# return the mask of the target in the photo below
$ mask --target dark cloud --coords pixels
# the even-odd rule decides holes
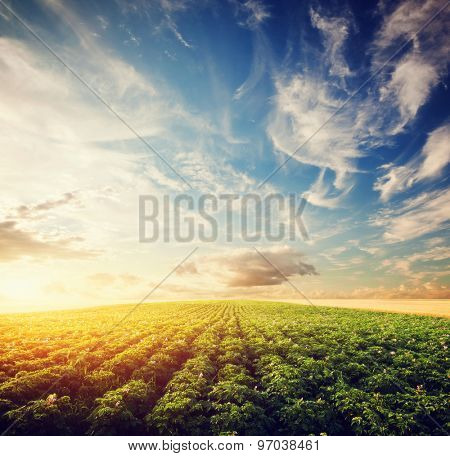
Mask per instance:
[[[79,237],[53,240],[46,240],[40,239],[36,233],[30,231],[26,231],[17,226],[17,221],[5,221],[0,224],[0,262],[14,261],[25,257],[38,258],[72,258],[77,259],[86,258],[94,256],[97,252],[86,250],[78,249],[72,245],[81,240]]]
[[[261,250],[262,256],[254,250],[241,250],[225,255],[212,255],[188,262],[183,266],[183,270],[178,272],[179,275],[198,273],[204,272],[210,275],[213,271],[217,278],[229,287],[253,287],[278,285],[284,282],[290,277],[298,275],[318,275],[314,266],[304,262],[304,254],[290,247],[281,247],[281,248]]]

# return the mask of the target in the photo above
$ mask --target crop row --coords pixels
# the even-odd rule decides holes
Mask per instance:
[[[0,428],[15,424],[8,432],[19,434],[108,434],[195,435],[199,434],[278,435],[329,434],[336,435],[442,434],[448,431],[448,357],[449,325],[447,319],[320,308],[279,303],[220,302],[144,304],[123,324],[108,333],[108,329],[128,312],[129,306],[4,318],[0,320],[2,349],[0,353]]]

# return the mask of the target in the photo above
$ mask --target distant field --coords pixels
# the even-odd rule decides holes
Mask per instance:
[[[450,430],[447,410],[449,387],[447,374],[450,321],[443,318],[361,311],[283,303],[242,301],[144,303],[122,323],[110,331],[134,306],[127,305],[65,311],[0,316],[0,430],[23,435],[116,435],[310,435],[442,435]]]
[[[378,311],[402,313],[409,313],[421,315],[441,316],[442,317],[450,318],[450,300],[441,300],[433,299],[429,300],[409,299],[313,299],[313,305],[324,306],[329,306],[343,308],[352,308]],[[306,300],[291,300],[283,299],[282,302],[292,302],[304,304]]]

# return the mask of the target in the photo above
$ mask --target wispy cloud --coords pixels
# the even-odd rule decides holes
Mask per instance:
[[[346,189],[340,192],[336,195],[333,191],[332,186],[325,183],[324,179],[325,173],[325,169],[322,169],[313,185],[309,189],[309,190],[303,193],[303,197],[311,204],[319,207],[332,208],[341,207],[344,199],[354,186],[350,185]]]
[[[159,0],[160,5],[162,9],[168,12],[172,12],[183,11],[187,9],[188,7],[192,5],[193,1],[194,0]]]
[[[419,55],[409,54],[397,64],[393,72],[389,81],[380,90],[380,101],[393,100],[399,111],[400,117],[390,133],[395,134],[400,132],[410,121],[414,119],[420,107],[423,106],[429,97],[431,90],[439,80],[437,69],[432,64],[428,63]]]
[[[45,136],[50,139],[68,142],[76,140],[89,141],[125,139],[135,137],[129,130],[118,122],[115,128],[111,128],[112,117],[92,96],[88,95],[74,78],[68,77],[64,69],[42,64],[41,49],[10,38],[0,38],[0,60],[3,70],[0,76],[1,87],[0,92],[4,101],[0,110],[0,119],[8,122],[10,128],[36,135]],[[78,69],[109,102],[114,104],[142,133],[153,134],[161,130],[162,126],[149,127],[143,119],[153,116],[157,117],[153,109],[144,108],[143,101],[157,101],[154,88],[137,73],[132,67],[117,59],[106,57],[107,62],[100,63],[106,58],[100,57],[99,67],[104,71],[105,82],[101,83],[90,70],[96,55],[95,51],[85,62],[86,66],[80,67],[74,62]],[[135,107],[137,111],[133,113],[129,102],[137,95],[142,99]],[[14,84],[21,84],[20,96],[15,96]],[[70,52],[69,48],[62,52]],[[144,117],[138,119],[140,113]],[[85,122],[88,117],[91,121]]]
[[[409,160],[406,164],[397,166],[391,163],[381,167],[383,174],[376,181],[374,185],[374,189],[380,192],[380,197],[383,202],[387,201],[395,194],[412,187],[416,183],[426,180],[433,180],[441,176],[447,166],[450,162],[450,125],[447,124],[432,131],[429,135],[425,144],[420,153]]]
[[[393,209],[386,209],[381,211],[375,218],[373,223],[384,228],[384,240],[388,243],[392,243],[404,241],[416,238],[448,227],[450,208],[450,190],[445,189],[431,192],[425,192],[415,197],[406,200],[397,207]]]
[[[320,31],[323,37],[326,58],[329,63],[329,75],[343,78],[351,74],[348,64],[344,56],[344,45],[349,36],[350,20],[345,17],[334,17],[322,15],[316,10],[310,9],[310,15],[313,26]]]
[[[392,144],[392,138],[399,133],[416,118],[420,108],[427,102],[433,88],[440,80],[445,65],[448,43],[442,37],[442,30],[449,17],[446,10],[414,40],[412,48],[388,66],[389,71],[383,71],[373,82],[374,88],[353,98],[334,118],[333,113],[347,100],[338,96],[330,76],[338,76],[343,82],[351,73],[343,50],[351,28],[350,14],[338,17],[317,9],[310,9],[311,24],[319,30],[323,39],[323,60],[328,63],[328,75],[322,75],[320,68],[308,67],[293,75],[287,72],[274,75],[276,93],[274,99],[274,108],[269,118],[267,132],[276,150],[290,156],[310,137],[315,136],[293,156],[294,160],[319,168],[318,178],[310,189],[310,203],[319,206],[333,208],[340,206],[354,184],[350,176],[359,171],[359,160],[369,148]],[[431,133],[420,157],[403,166],[384,164],[381,168],[384,174],[376,182],[374,188],[381,193],[381,201],[386,201],[395,193],[410,186],[415,182],[432,179],[440,175],[448,162],[448,132],[446,126]],[[373,67],[372,71],[376,71],[406,39],[418,31],[439,7],[438,2],[430,0],[420,5],[413,0],[408,0],[392,11],[385,12],[381,25],[369,49]],[[326,168],[335,174],[334,180],[326,182],[324,172]]]
[[[448,53],[450,49],[445,30],[450,22],[450,12],[445,8],[420,34],[415,35],[444,4],[438,0],[406,0],[397,5],[389,12],[384,11],[383,21],[373,44],[373,68],[378,67],[407,40],[414,36],[412,44],[408,50],[390,64],[390,72],[385,74],[384,80],[380,92],[380,101],[393,100],[399,111],[400,117],[395,122],[391,122],[392,134],[402,131],[409,122],[414,119],[418,111],[427,101],[432,90],[445,72]]]
[[[104,30],[108,29],[109,25],[110,25],[108,20],[103,16],[101,15],[97,15],[96,17],[99,24],[102,30]]]
[[[166,15],[166,19],[168,28],[170,29],[178,41],[185,47],[191,49],[193,48],[192,44],[189,43],[183,36],[178,29],[177,25],[176,24],[171,17],[167,14]]]
[[[448,12],[445,8],[434,21],[418,35],[415,35],[423,25],[440,9],[445,5],[441,0],[404,0],[403,2],[391,4],[388,2],[381,3],[382,24],[377,33],[376,39],[374,43],[376,54],[375,65],[379,64],[385,57],[390,52],[401,44],[406,40],[414,37],[413,47],[427,48],[433,44],[438,45],[434,52],[441,53],[448,46],[446,37],[442,33],[442,25],[447,23],[449,16]],[[429,57],[436,60],[436,53]]]
[[[435,283],[438,278],[443,277],[450,277],[450,272],[446,266],[442,266],[443,261],[447,263],[450,258],[450,248],[446,246],[435,246],[433,248],[401,256],[396,256],[382,261],[380,269],[384,270],[391,274],[399,274],[408,280],[410,285],[418,286],[423,289],[424,286],[431,290],[438,290],[443,291],[445,288],[448,292],[448,287],[443,287]],[[424,293],[431,297],[438,297],[430,295],[432,293]]]
[[[335,111],[342,101],[334,97],[320,79],[298,74],[292,77],[280,76],[275,80],[276,94],[274,100],[274,108],[271,114],[267,128],[267,133],[271,139],[276,150],[290,155],[311,136],[316,133]],[[313,140],[303,147],[293,158],[299,162],[322,169],[330,169],[334,174],[334,187],[341,191],[348,191],[350,185],[347,178],[350,174],[358,171],[356,159],[362,155],[358,148],[358,133],[353,111],[348,110],[335,118],[323,129],[316,134]],[[322,179],[320,177],[317,185],[324,196]]]
[[[423,160],[421,163],[417,173],[417,180],[432,179],[436,178],[443,174],[445,168],[450,162],[450,124],[447,124],[433,131],[429,136],[425,145],[422,150],[421,157]]]
[[[240,25],[251,29],[255,29],[257,28],[268,19],[271,17],[269,6],[261,0],[230,0],[230,2],[234,7],[239,20]]]
[[[55,199],[50,199],[40,203],[33,205],[21,205],[15,209],[9,217],[15,218],[16,217],[20,219],[27,218],[32,218],[41,216],[44,212],[79,201],[75,192],[66,192],[62,197]]]
[[[250,72],[247,78],[236,90],[232,99],[239,100],[255,88],[261,80],[263,76],[270,68],[272,61],[270,46],[264,33],[259,31],[255,31],[253,39],[253,57]]]
[[[133,33],[130,28],[126,27],[123,23],[118,27],[121,29],[126,33],[127,37],[123,42],[126,45],[140,46],[141,42],[141,38],[140,38]]]

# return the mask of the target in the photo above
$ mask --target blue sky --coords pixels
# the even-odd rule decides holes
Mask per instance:
[[[450,14],[443,1],[357,2],[229,0],[77,1],[38,0],[8,3],[18,16],[184,177],[194,187],[193,193],[294,192],[309,199],[304,216],[312,240],[261,245],[288,277],[312,297],[399,298],[448,298],[448,221],[450,194],[448,189],[449,137],[448,43],[446,37]],[[0,5],[0,107],[2,199],[0,229],[0,272],[0,304],[6,307],[58,303],[83,304],[135,299],[190,251],[187,244],[140,245],[136,240],[137,200],[139,194],[174,194],[188,190],[183,182],[92,95],[6,8]],[[160,290],[160,297],[188,297],[252,296],[291,297],[292,291],[285,282],[260,281],[267,273],[250,246],[238,241],[231,245],[221,242],[201,247],[184,272]],[[263,180],[314,133],[314,137],[262,187]],[[304,274],[298,264],[313,265],[317,275]],[[345,101],[345,107],[321,127]]]

